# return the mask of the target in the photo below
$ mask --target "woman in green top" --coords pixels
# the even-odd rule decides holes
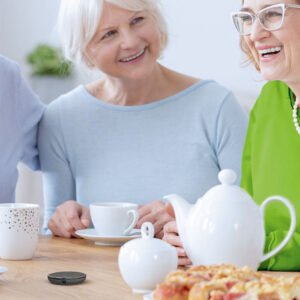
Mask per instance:
[[[243,50],[261,73],[264,79],[269,81],[264,87],[250,115],[250,120],[243,157],[242,176],[242,185],[253,197],[259,205],[266,197],[276,194],[284,196],[292,202],[298,214],[298,220],[296,230],[291,241],[280,253],[262,264],[260,268],[271,270],[300,270],[300,184],[299,180],[300,168],[300,108],[300,1],[294,1],[290,0],[285,3],[280,3],[276,1],[262,0],[244,0],[240,11],[232,14],[235,25],[241,36],[241,46]],[[274,248],[285,236],[290,224],[288,213],[281,204],[274,202],[266,212],[266,250]]]

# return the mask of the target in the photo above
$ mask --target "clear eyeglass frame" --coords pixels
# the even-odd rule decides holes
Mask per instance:
[[[279,29],[282,27],[285,17],[286,10],[289,8],[300,8],[300,5],[294,4],[287,4],[281,3],[266,7],[254,14],[250,12],[246,11],[233,12],[231,15],[232,20],[239,34],[243,36],[250,35],[252,30],[252,27],[256,19],[258,19],[259,23],[265,30],[270,31],[274,31]],[[266,24],[266,18],[268,17],[272,18],[268,26]],[[244,26],[240,26],[245,25],[246,21],[249,23]],[[279,13],[279,18],[278,16]]]

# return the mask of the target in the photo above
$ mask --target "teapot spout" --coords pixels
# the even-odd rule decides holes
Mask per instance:
[[[188,242],[186,229],[186,225],[188,220],[188,216],[192,205],[190,204],[184,199],[180,196],[175,194],[165,196],[162,198],[170,202],[174,210],[178,231],[184,247],[186,250],[188,247]]]

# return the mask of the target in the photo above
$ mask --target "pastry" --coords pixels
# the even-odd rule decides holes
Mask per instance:
[[[278,277],[272,276],[259,272],[255,272],[247,267],[239,268],[232,265],[214,265],[212,266],[195,266],[185,270],[178,270],[169,274],[163,283],[158,285],[154,293],[154,300],[296,300],[300,300],[300,277]]]

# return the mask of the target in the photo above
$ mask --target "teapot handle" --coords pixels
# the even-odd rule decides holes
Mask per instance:
[[[289,230],[287,234],[280,244],[275,248],[269,252],[263,255],[261,262],[262,262],[268,259],[278,253],[288,242],[292,236],[294,232],[296,225],[296,214],[293,206],[290,202],[290,201],[283,197],[279,196],[271,196],[264,200],[264,201],[260,207],[260,211],[263,217],[264,215],[264,211],[267,204],[274,201],[279,201],[283,203],[288,209],[290,214],[291,220],[290,226]]]

